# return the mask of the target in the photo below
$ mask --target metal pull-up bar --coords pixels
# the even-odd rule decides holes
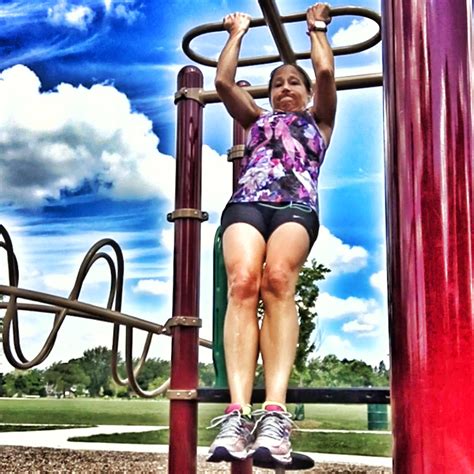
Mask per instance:
[[[295,52],[285,31],[284,24],[302,22],[307,18],[304,12],[284,16],[280,15],[274,0],[258,0],[264,17],[250,20],[250,28],[265,26],[269,28],[280,55],[273,55],[243,58],[238,60],[237,67],[252,66],[280,62],[293,64],[300,60],[310,59],[310,51]],[[350,45],[334,47],[332,52],[337,56],[353,54],[367,50],[381,41],[381,18],[379,13],[362,7],[348,6],[331,9],[331,17],[346,16],[356,16],[371,19],[378,27],[377,32],[367,40]],[[188,57],[199,64],[212,67],[217,67],[217,61],[199,54],[191,48],[191,42],[196,38],[211,33],[224,31],[223,21],[201,25],[192,29],[184,35],[182,43],[183,50]],[[336,78],[336,86],[338,90],[345,90],[381,86],[383,82],[382,73],[347,76]],[[204,104],[220,102],[220,98],[215,90],[207,90],[200,89],[195,91],[181,90],[177,92],[176,98],[186,95]],[[268,94],[268,85],[257,85],[244,88],[256,99],[266,98]]]
[[[251,66],[278,62],[291,63],[310,58],[310,51],[295,53],[286,35],[283,24],[300,22],[305,21],[307,15],[303,12],[286,16],[280,16],[273,1],[265,0],[258,1],[264,12],[265,18],[252,19],[250,23],[250,29],[263,26],[267,26],[267,22],[280,54],[245,58],[239,59],[238,66]],[[378,25],[378,31],[369,39],[352,45],[333,47],[334,56],[353,54],[367,50],[381,41],[381,18],[379,14],[366,8],[351,6],[331,8],[331,17],[346,16],[358,16],[370,19]],[[201,25],[192,29],[183,37],[182,46],[183,50],[188,57],[199,64],[212,67],[217,67],[217,60],[205,57],[195,52],[191,47],[191,43],[195,38],[209,33],[225,31],[222,22],[215,22]]]

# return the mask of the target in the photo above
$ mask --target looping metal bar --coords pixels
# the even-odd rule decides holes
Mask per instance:
[[[18,288],[19,276],[18,266],[11,239],[5,227],[0,224],[0,235],[3,239],[0,244],[7,254],[9,286],[0,285],[0,295],[8,295],[8,301],[0,303],[0,309],[6,309],[3,321],[3,349],[8,362],[16,369],[29,369],[43,362],[51,352],[62,324],[67,315],[113,323],[112,358],[112,377],[117,384],[124,386],[129,385],[140,397],[149,398],[165,392],[169,386],[169,380],[150,392],[142,389],[138,383],[137,378],[147,359],[153,335],[169,335],[171,326],[180,325],[200,326],[200,319],[180,316],[171,319],[163,326],[121,312],[123,281],[123,255],[118,244],[110,239],[103,239],[92,246],[82,262],[73,288],[68,298],[64,298],[49,294]],[[19,321],[19,311],[54,314],[53,326],[43,346],[35,357],[29,360],[24,355],[21,344]],[[109,265],[111,280],[107,307],[104,308],[78,301],[85,278],[95,262],[102,259]],[[148,333],[139,362],[134,366],[133,349],[133,329],[143,330]],[[126,327],[125,342],[125,362],[127,378],[121,379],[118,369],[119,349],[119,332],[122,325]],[[211,341],[199,339],[199,344],[205,347],[212,347]],[[102,250],[107,247],[111,247],[115,258]],[[37,303],[29,303],[18,300],[29,300]]]
[[[378,31],[370,38],[364,41],[351,45],[336,47],[333,48],[334,55],[343,55],[357,53],[368,49],[381,41],[381,18],[379,14],[371,10],[365,8],[352,6],[338,7],[331,9],[331,17],[346,16],[357,16],[367,18],[375,22],[378,26]],[[223,27],[223,22],[205,24],[194,28],[185,34],[183,38],[182,45],[183,50],[190,59],[200,64],[213,67],[217,67],[217,61],[198,54],[191,47],[192,40],[198,37],[209,33],[225,31]],[[273,63],[283,61],[288,62],[279,55],[262,56],[243,58],[238,61],[238,67],[249,66]],[[286,16],[276,16],[269,8],[266,12],[267,21],[271,18],[274,23],[292,23],[305,21],[307,15],[303,12]],[[291,56],[295,60],[302,60],[310,58],[310,51],[296,53],[290,49]],[[250,23],[250,28],[265,26],[266,22],[264,18],[252,19]],[[278,46],[279,37],[275,38]]]
[[[178,219],[190,218],[191,219],[196,219],[202,222],[207,221],[209,217],[208,213],[199,209],[187,208],[181,208],[167,214],[167,219],[169,222],[173,222]]]

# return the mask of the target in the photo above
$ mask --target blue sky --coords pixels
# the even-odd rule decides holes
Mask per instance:
[[[83,257],[94,242],[107,236],[118,241],[125,254],[124,312],[163,324],[171,314],[173,226],[166,221],[166,213],[174,208],[175,107],[173,103],[177,72],[191,62],[180,49],[184,32],[203,23],[220,21],[227,12],[242,11],[261,18],[257,0],[223,1],[47,0],[43,1],[3,1],[0,6],[0,221],[10,232],[20,265],[20,287],[67,296]],[[311,255],[333,270],[321,287],[321,293],[316,310],[320,317],[321,344],[317,354],[362,359],[374,365],[388,356],[385,260],[382,89],[378,88],[340,92],[335,133],[321,173],[320,192],[322,229]],[[221,105],[206,105],[203,156],[203,207],[212,217],[202,225],[202,290],[201,297],[202,337],[211,338],[211,276],[208,271],[219,215],[231,192],[231,171],[224,155],[231,141],[231,123]],[[111,326],[69,317],[46,364],[79,356],[89,347],[111,344]],[[355,43],[372,35],[374,23],[355,17],[342,17],[333,21],[328,34],[333,45]],[[369,51],[336,59],[337,76],[382,71],[380,44]],[[40,347],[52,322],[48,315],[22,315],[21,326],[26,355],[32,357]],[[80,299],[96,304],[105,304],[108,285],[106,267],[98,264],[89,275]],[[262,27],[244,39],[243,57],[276,53],[270,36]],[[196,39],[191,45],[200,53],[215,59],[226,39],[223,32]],[[253,85],[265,84],[274,64],[239,69],[237,79],[248,79]],[[297,52],[309,49],[303,23],[288,26],[287,30]],[[282,15],[304,11],[308,4],[299,0],[278,0]],[[168,358],[170,344],[166,337],[155,341],[152,355]],[[206,89],[213,89],[214,70],[202,66]],[[380,11],[380,0],[354,1],[350,3]],[[0,279],[6,283],[6,260],[0,254]],[[201,360],[210,361],[209,350],[201,350]],[[344,6],[347,2],[334,0],[333,6]],[[137,333],[137,345],[144,338]]]

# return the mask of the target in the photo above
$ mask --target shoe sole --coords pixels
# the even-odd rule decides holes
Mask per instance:
[[[217,447],[213,452],[206,460],[208,462],[219,462],[224,461],[228,462],[245,460],[248,456],[248,453],[242,453],[242,458],[230,453],[227,448],[223,447]]]
[[[290,453],[286,456],[272,454],[268,448],[263,447],[259,447],[253,452],[252,457],[256,466],[261,467],[269,467],[277,465],[285,466],[291,464],[292,460]]]

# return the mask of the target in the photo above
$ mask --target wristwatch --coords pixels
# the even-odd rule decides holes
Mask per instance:
[[[315,20],[311,29],[311,31],[318,31],[327,32],[327,24],[322,20]]]

